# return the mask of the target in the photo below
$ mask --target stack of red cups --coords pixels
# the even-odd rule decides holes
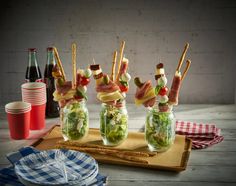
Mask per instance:
[[[5,105],[5,110],[7,114],[7,117],[9,125],[9,130],[11,138],[19,140],[20,139],[24,139],[28,138],[29,134],[30,122],[30,118],[31,104],[29,103],[19,101],[17,102],[12,102]]]
[[[24,83],[21,87],[22,93],[22,100],[31,104],[32,109],[30,115],[30,130],[39,130],[44,128],[45,126],[45,118],[46,98],[46,84],[41,82],[32,82],[28,83]]]

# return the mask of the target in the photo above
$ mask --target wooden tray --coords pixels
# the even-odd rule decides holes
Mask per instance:
[[[95,154],[91,154],[98,162],[102,162],[106,163],[133,166],[143,167],[155,169],[162,169],[166,170],[177,171],[177,172],[182,171],[186,169],[187,164],[191,150],[191,140],[186,138],[185,136],[177,135],[176,136],[175,142],[172,146],[168,151],[160,153],[152,157],[141,157],[149,162],[148,164],[138,163],[124,160],[114,157],[103,155]],[[144,139],[144,133],[136,132],[129,132],[128,137],[122,144],[113,148],[120,149],[125,149],[137,151],[148,151],[147,144]],[[55,148],[56,142],[60,140],[63,140],[60,129],[60,126],[56,125],[50,130],[46,136],[40,139],[31,146],[33,146],[40,150],[44,150],[51,149]],[[102,142],[99,131],[100,130],[91,128],[89,132],[88,136],[80,141],[82,143],[90,143],[95,144],[102,145]]]

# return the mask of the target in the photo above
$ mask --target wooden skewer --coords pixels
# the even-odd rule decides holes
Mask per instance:
[[[93,63],[95,66],[96,62],[95,64],[95,59],[93,57]]]
[[[72,45],[72,89],[75,89],[76,87],[76,45],[74,42]]]
[[[85,144],[79,143],[75,141],[71,141],[69,140],[67,141],[61,141],[57,142],[57,144],[67,146],[84,147],[92,148],[103,149],[113,150],[113,151],[125,153],[132,156],[138,156],[147,157],[156,155],[156,152],[143,152],[139,151],[125,150],[115,149],[111,147],[104,146],[93,144],[87,144],[89,143]]]
[[[58,65],[61,71],[63,80],[66,81],[66,78],[65,73],[63,68],[62,63],[61,61],[56,47],[53,47],[55,55],[57,61],[57,65]]]
[[[122,41],[120,49],[120,55],[118,67],[117,72],[116,79],[117,81],[119,77],[118,76],[120,70],[121,64],[123,58],[123,54],[125,45],[125,41]]]
[[[114,150],[106,149],[100,149],[85,147],[68,146],[64,145],[56,145],[56,148],[58,148],[74,150],[90,153],[92,153],[106,155],[114,157],[117,157],[121,159],[135,162],[139,163],[143,163],[147,164],[148,162],[149,161],[138,158],[134,156],[130,156],[124,153],[115,151]]]
[[[181,81],[183,81],[184,77],[185,79],[186,74],[190,67],[191,63],[192,62],[188,59],[186,62],[187,64],[185,69],[182,75]]]
[[[112,82],[115,78],[115,72],[117,57],[117,51],[114,51],[113,56],[112,67],[111,78]]]
[[[189,43],[186,43],[185,47],[179,62],[177,67],[176,71],[179,72],[185,57],[187,51],[189,47]]]

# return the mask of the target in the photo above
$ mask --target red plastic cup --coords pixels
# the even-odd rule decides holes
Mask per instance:
[[[30,118],[30,130],[39,130],[44,128],[45,126],[45,115],[46,103],[45,103],[41,105],[32,105],[32,108]]]
[[[10,137],[15,140],[26,139],[29,137],[30,121],[30,115],[31,107],[30,103],[20,102],[13,102],[6,105],[5,108],[7,115],[8,122],[9,126]]]

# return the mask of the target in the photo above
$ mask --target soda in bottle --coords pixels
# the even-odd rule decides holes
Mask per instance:
[[[34,48],[29,48],[28,51],[28,64],[25,77],[25,81],[28,82],[42,82],[42,78],[39,66],[38,66],[36,54],[36,49]]]
[[[47,62],[45,67],[44,76],[44,81],[46,84],[47,97],[46,110],[46,116],[49,117],[58,117],[59,115],[59,106],[57,101],[56,103],[53,99],[53,92],[55,91],[55,87],[54,78],[52,75],[52,70],[55,65],[55,61],[53,49],[52,47],[48,47],[47,50]]]

